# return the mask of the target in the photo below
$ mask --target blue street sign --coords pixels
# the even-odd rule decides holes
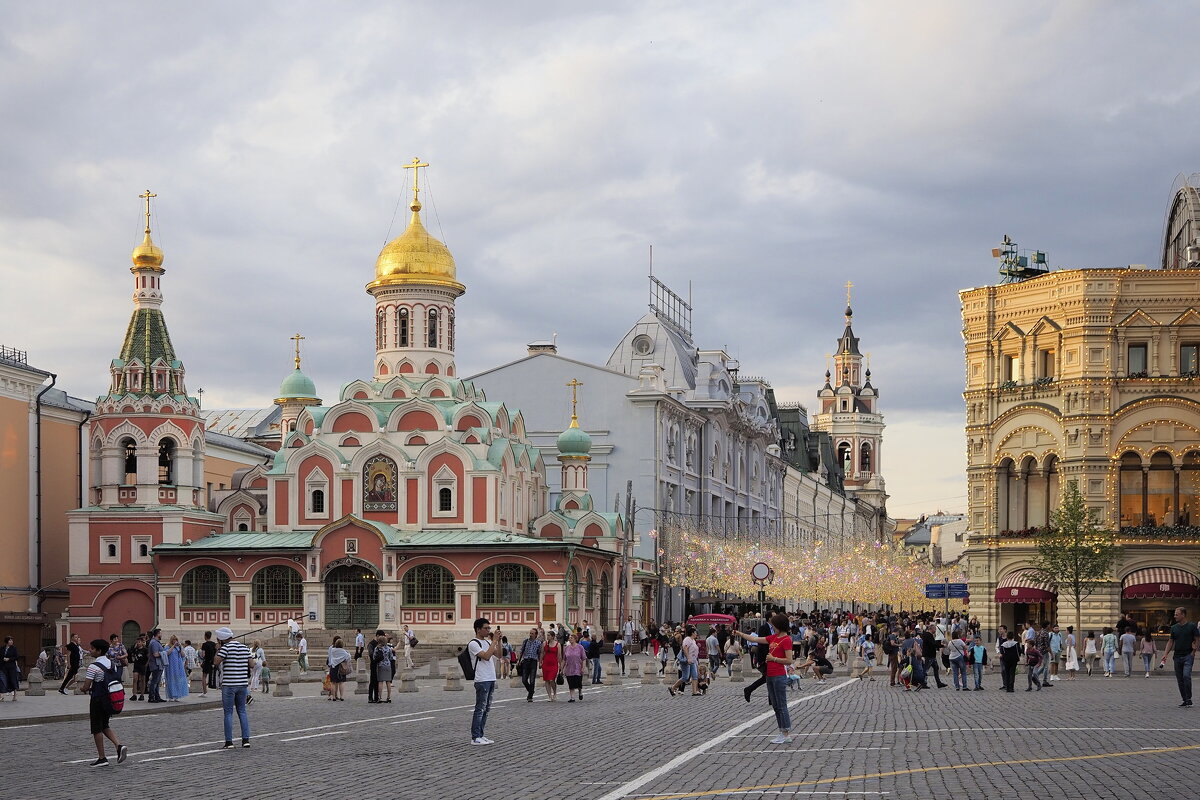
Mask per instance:
[[[965,598],[969,596],[968,585],[965,583],[931,583],[926,585],[925,596],[930,599]]]

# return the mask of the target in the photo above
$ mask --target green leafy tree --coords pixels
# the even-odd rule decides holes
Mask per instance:
[[[1074,627],[1077,632],[1081,631],[1081,608],[1083,600],[1101,588],[1109,581],[1113,567],[1122,554],[1122,547],[1117,542],[1115,532],[1101,529],[1079,492],[1077,481],[1067,481],[1059,507],[1051,514],[1051,525],[1041,531],[1036,539],[1037,555],[1030,565],[1041,581],[1060,596],[1071,599],[1074,609]]]

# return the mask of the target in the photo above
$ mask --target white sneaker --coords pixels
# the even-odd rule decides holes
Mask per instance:
[[[770,744],[783,744],[790,743],[792,740],[790,736],[780,735],[771,740]]]
[[[488,744],[487,740],[480,738],[474,738],[471,742],[472,745],[484,745]]]
[[[486,737],[480,737],[481,740],[483,744],[490,745],[496,743],[492,740]]]

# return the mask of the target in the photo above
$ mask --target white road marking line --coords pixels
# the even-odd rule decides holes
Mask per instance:
[[[983,732],[1080,732],[1097,730],[1093,727],[989,727],[967,728],[909,729],[883,730],[856,730],[825,732],[793,733],[793,737],[873,735],[895,735],[919,733]],[[1105,728],[1106,731],[1167,732],[1180,732],[1193,733],[1198,732],[1196,728],[1131,728]],[[765,737],[772,738],[778,734],[767,733],[765,734],[743,734],[730,738],[758,738]]]
[[[206,755],[210,755],[225,752],[221,749],[211,749],[209,750],[204,750],[192,753],[180,754],[143,759],[135,759],[141,763],[192,757]]]
[[[2,728],[0,730],[13,730],[17,729],[38,727],[41,726],[41,722],[36,724],[28,724],[9,726],[5,726]]]
[[[701,755],[736,735],[764,721],[774,718],[774,709],[751,718],[728,730],[680,754],[666,763],[627,782],[603,796],[598,800],[622,800],[652,781]],[[855,684],[847,682],[829,688],[821,692],[789,702],[788,708],[816,699]]]
[[[848,747],[826,748],[800,749],[775,748],[746,750],[737,750],[709,751],[714,754],[742,754],[765,753],[794,753],[817,752],[840,752],[858,750],[883,750],[892,748],[878,746],[880,747]]]
[[[344,732],[342,731],[329,731],[322,733],[310,734],[302,736],[281,739],[280,742],[288,742],[308,739],[332,735],[337,735]],[[391,723],[395,725],[399,723]]]
[[[389,723],[393,725],[410,723],[411,722],[423,721],[435,719],[435,717],[419,717],[421,718],[402,720],[396,721]]]

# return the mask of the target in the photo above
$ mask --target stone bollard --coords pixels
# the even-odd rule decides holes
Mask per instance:
[[[302,675],[299,662],[297,661],[292,661],[289,666],[289,677],[291,681],[299,681]]]
[[[510,688],[519,688],[523,687],[520,675],[516,670],[513,670],[511,674],[509,684]]]
[[[196,674],[191,676],[189,682],[189,690],[191,694],[201,694],[205,689],[205,676],[199,672]]]
[[[460,677],[452,673],[446,675],[444,691],[464,691]]]
[[[293,693],[290,687],[292,676],[290,672],[282,672],[275,677],[272,695],[276,697],[292,697]]]
[[[642,674],[641,685],[653,685],[658,683],[658,662],[652,659],[646,666]]]
[[[355,689],[353,693],[357,695],[368,695],[370,692],[370,674],[368,670],[361,670],[356,671],[354,679],[356,684]]]
[[[25,696],[45,696],[45,690],[43,686],[44,679],[40,670],[36,668],[31,669],[27,678],[27,687],[25,691]]]
[[[622,682],[621,677],[615,670],[610,670],[604,674],[602,681],[603,685],[610,686],[620,686]]]
[[[413,693],[418,692],[418,687],[413,672],[406,670],[400,675],[400,686],[398,691],[402,693]]]
[[[743,661],[741,657],[734,659],[732,666],[732,671],[731,682],[744,682]]]
[[[672,659],[667,662],[665,666],[664,676],[661,682],[665,685],[672,685],[677,682],[678,670],[677,662]]]
[[[435,653],[430,661],[429,668],[429,677],[440,677],[441,674],[439,661]]]
[[[628,669],[628,676],[631,678],[640,678],[641,673],[639,664],[636,659],[632,659]]]

